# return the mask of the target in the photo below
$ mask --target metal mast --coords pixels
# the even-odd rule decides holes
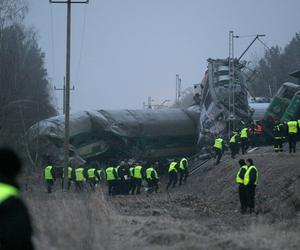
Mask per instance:
[[[234,123],[235,115],[235,102],[234,89],[235,83],[234,64],[234,33],[233,31],[229,31],[229,55],[228,59],[229,73],[229,95],[228,102],[229,119],[228,134],[230,137],[230,134],[235,127]]]

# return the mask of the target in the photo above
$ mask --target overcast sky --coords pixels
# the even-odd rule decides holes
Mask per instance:
[[[228,56],[228,31],[233,29],[236,35],[267,34],[263,41],[269,46],[278,45],[283,46],[287,44],[296,33],[300,31],[300,0],[186,0],[90,0],[90,4],[73,4],[72,9],[72,41],[71,72],[72,84],[76,87],[71,96],[72,112],[93,109],[140,109],[149,95],[157,102],[175,98],[175,75],[180,74],[183,87],[188,87],[201,81],[207,65],[206,58],[224,58]],[[49,4],[49,0],[29,0],[30,6],[30,11],[26,20],[28,25],[34,26],[39,35],[39,44],[46,56],[46,67],[53,86],[62,87],[65,70],[66,30],[66,6],[62,4]],[[250,60],[255,60],[263,55],[265,49],[260,43],[256,43],[244,58]],[[235,39],[235,54],[240,55],[250,42],[252,38]],[[55,91],[55,102],[60,108],[62,101],[62,91]]]

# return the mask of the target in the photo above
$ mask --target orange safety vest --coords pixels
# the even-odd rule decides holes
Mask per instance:
[[[259,135],[263,134],[263,126],[259,124],[255,126],[255,128],[254,133]]]

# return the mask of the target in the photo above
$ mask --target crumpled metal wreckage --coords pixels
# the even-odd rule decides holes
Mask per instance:
[[[101,159],[107,160],[112,159],[116,160],[129,158],[142,159],[158,159],[180,155],[193,154],[195,151],[195,146],[197,139],[197,117],[200,115],[192,108],[187,110],[177,109],[145,110],[110,110],[89,111],[71,114],[70,119],[70,132],[71,156],[77,155],[84,159],[92,160]],[[28,136],[31,152],[36,152],[44,158],[50,157],[58,162],[63,162],[64,120],[64,116],[57,116],[42,121],[29,128]]]
[[[208,69],[201,84],[200,105],[195,105],[185,109],[168,108],[164,109],[122,110],[109,110],[87,111],[70,115],[70,139],[72,159],[77,159],[77,163],[86,160],[105,161],[127,159],[131,158],[147,160],[156,160],[191,155],[200,149],[211,145],[216,135],[228,135],[228,122],[230,114],[228,101],[229,93],[229,73],[228,60],[216,60],[208,59]],[[64,116],[58,116],[41,121],[30,128],[28,132],[28,138],[31,152],[36,153],[43,157],[51,157],[62,164],[64,155],[63,151],[64,131]],[[245,84],[246,78],[242,71],[242,67],[239,63],[235,68],[235,78],[233,88],[235,100],[235,123],[251,121],[251,112],[248,104],[247,91]]]

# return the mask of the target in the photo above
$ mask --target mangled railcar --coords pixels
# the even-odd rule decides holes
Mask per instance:
[[[103,110],[77,113],[70,116],[70,142],[72,150],[76,154],[85,159],[111,159],[115,160],[127,158],[150,159],[158,159],[176,156],[177,155],[186,155],[194,153],[197,139],[197,121],[198,113],[193,110],[171,109],[152,110]],[[31,127],[28,134],[31,147],[31,152],[37,153],[42,157],[50,157],[54,158],[59,162],[63,162],[64,116],[59,116],[44,120]]]
[[[236,61],[233,62],[234,73],[231,77],[230,72],[229,63],[228,59],[208,59],[208,68],[205,74],[205,76],[201,83],[201,97],[200,108],[198,144],[200,148],[205,145],[210,144],[213,138],[218,135],[226,135],[231,132],[230,130],[238,128],[243,123],[251,123],[252,120],[251,115],[251,110],[248,104],[248,92],[245,84],[246,82],[246,75],[242,72],[243,65]],[[229,122],[232,124],[230,128]],[[231,78],[232,76],[232,81],[230,84]]]

